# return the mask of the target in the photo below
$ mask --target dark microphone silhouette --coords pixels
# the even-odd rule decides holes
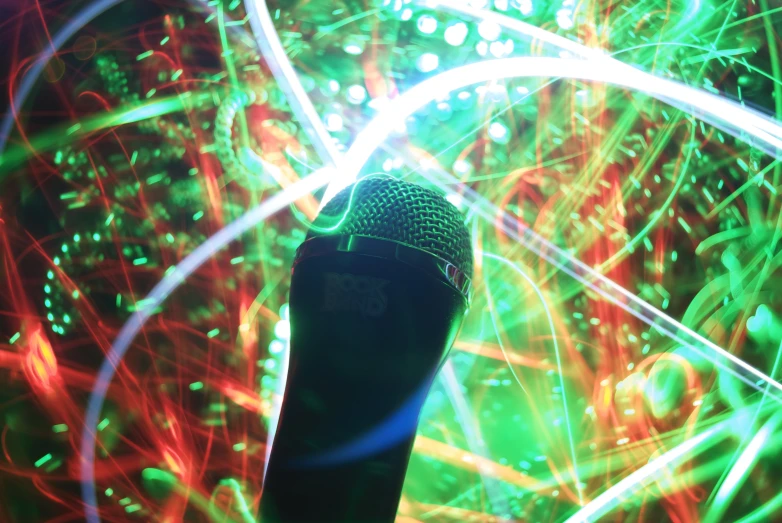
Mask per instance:
[[[323,209],[296,255],[292,273],[289,304],[291,327],[289,371],[279,421],[265,477],[260,509],[262,523],[391,523],[395,519],[419,417],[426,395],[458,332],[468,306],[472,261],[471,241],[460,212],[441,195],[413,184],[391,178],[365,178],[337,194]]]

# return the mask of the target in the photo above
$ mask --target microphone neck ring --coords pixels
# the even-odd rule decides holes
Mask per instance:
[[[451,263],[424,250],[409,246],[397,241],[359,235],[328,235],[314,237],[306,240],[298,247],[291,271],[295,271],[296,265],[306,259],[340,252],[349,253],[391,260],[396,260],[430,274],[448,284],[463,296],[469,306],[471,294],[471,278],[463,271]]]

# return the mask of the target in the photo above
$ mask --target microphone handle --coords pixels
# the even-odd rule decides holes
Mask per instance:
[[[463,295],[442,280],[398,260],[378,258],[352,252],[335,252],[301,260],[295,267],[290,290],[291,341],[289,371],[279,422],[266,474],[261,503],[262,523],[392,523],[395,519],[421,409],[434,378],[458,332],[467,305]]]

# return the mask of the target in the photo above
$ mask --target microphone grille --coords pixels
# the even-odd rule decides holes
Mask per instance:
[[[326,205],[316,219],[308,237],[331,235],[358,235],[390,240],[420,249],[446,260],[471,277],[473,262],[470,236],[460,211],[441,194],[415,184],[388,177],[374,177],[363,179],[337,193]]]

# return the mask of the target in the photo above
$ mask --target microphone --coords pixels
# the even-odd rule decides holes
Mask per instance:
[[[324,207],[297,252],[293,265],[289,301],[291,332],[287,381],[277,428],[264,481],[260,509],[262,523],[390,523],[394,521],[422,407],[427,394],[456,337],[468,307],[473,262],[470,237],[460,212],[440,194],[417,185],[391,178],[365,178],[341,191]]]

